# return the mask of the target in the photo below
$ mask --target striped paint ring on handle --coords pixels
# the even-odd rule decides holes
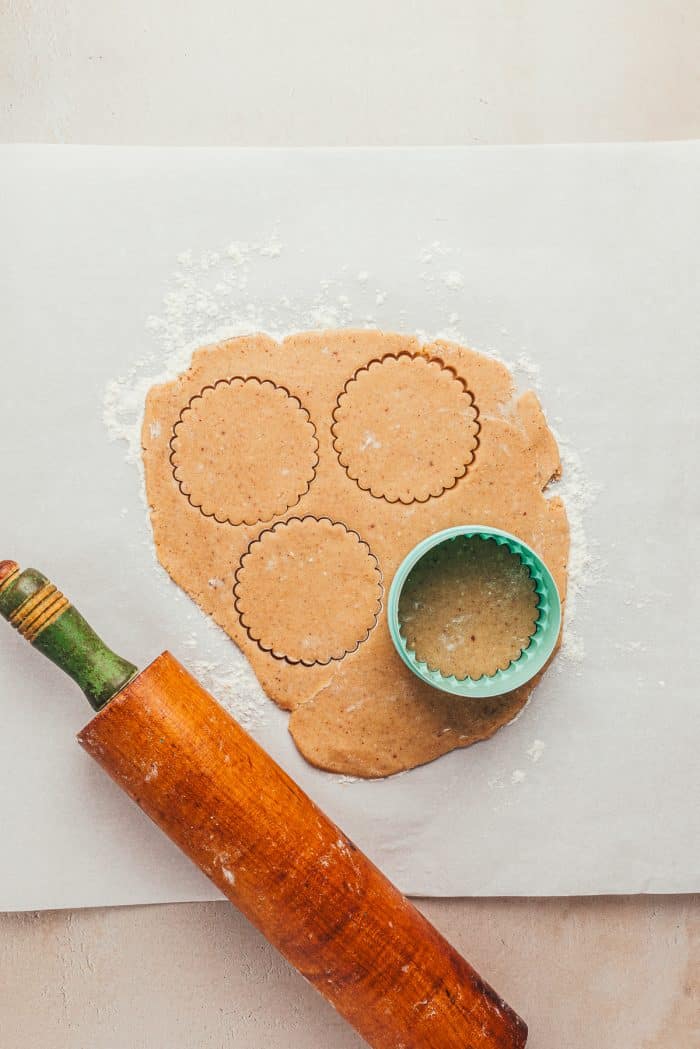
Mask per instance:
[[[20,574],[20,568],[17,562],[6,560],[0,562],[0,593],[14,584]]]
[[[9,618],[9,622],[25,639],[31,643],[61,615],[69,606],[69,600],[52,584],[48,581],[41,589],[27,599],[13,611]]]

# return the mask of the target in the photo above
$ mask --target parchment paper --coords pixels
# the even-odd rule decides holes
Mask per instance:
[[[582,522],[598,556],[598,580],[578,598],[575,654],[547,676],[521,717],[492,740],[384,782],[349,782],[306,766],[286,732],[286,715],[269,705],[252,733],[405,892],[430,895],[549,894],[694,891],[700,888],[698,600],[696,539],[700,510],[697,475],[700,312],[699,145],[338,151],[221,150],[7,147],[0,155],[0,268],[3,326],[0,407],[0,554],[47,571],[117,650],[143,666],[166,647],[190,664],[200,651],[232,665],[240,658],[227,638],[214,635],[199,611],[167,580],[153,557],[137,471],[109,436],[102,420],[104,388],[153,347],[144,320],[158,311],[179,251],[207,252],[235,239],[253,242],[274,227],[284,248],[266,277],[245,292],[261,308],[285,295],[314,303],[322,281],[355,282],[357,296],[342,308],[344,326],[368,322],[389,329],[439,334],[451,309],[468,344],[512,360],[524,353],[539,369],[538,390],[549,417],[579,452],[585,473],[602,490]],[[30,909],[216,898],[216,892],[81,751],[73,737],[91,712],[71,683],[0,623],[0,909]],[[242,688],[257,689],[253,677],[240,671]]]

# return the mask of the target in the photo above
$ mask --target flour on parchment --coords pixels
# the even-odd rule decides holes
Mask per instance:
[[[363,265],[340,262],[333,272],[318,273],[307,294],[276,283],[280,256],[293,254],[276,230],[271,230],[250,241],[225,240],[212,251],[185,250],[178,255],[164,296],[145,320],[143,344],[133,348],[132,367],[109,383],[104,395],[103,418],[111,438],[124,444],[126,460],[135,465],[144,492],[140,452],[140,433],[146,394],[153,384],[170,380],[185,369],[197,346],[261,329],[279,338],[298,330],[355,326],[409,328],[428,341],[438,335],[460,342],[469,342],[470,287],[462,279],[460,250],[440,240],[417,245],[414,261],[416,282],[422,290],[421,317],[410,316],[399,306],[390,275],[375,273],[369,260]],[[575,608],[599,569],[599,557],[587,538],[585,520],[599,489],[586,473],[578,453],[565,441],[565,421],[555,421],[563,468],[558,488],[566,503],[571,529],[569,590],[562,647],[558,657],[577,665],[583,658],[583,647],[575,626]],[[189,665],[241,720],[253,728],[264,720],[266,704],[247,666],[211,622],[193,608],[191,622],[196,629],[198,662],[193,657]],[[497,329],[489,344],[476,347],[511,364],[514,374],[537,388],[541,382],[540,368],[532,360],[536,352],[524,347],[516,350],[513,334]],[[152,549],[152,537],[144,519],[130,522],[135,535]],[[299,266],[305,263],[304,253],[298,252]],[[213,588],[223,584],[213,579]]]

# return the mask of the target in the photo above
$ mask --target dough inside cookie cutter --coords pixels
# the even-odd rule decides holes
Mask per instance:
[[[515,536],[505,531],[480,525],[465,525],[445,529],[422,540],[406,557],[398,568],[390,589],[387,611],[391,638],[400,657],[419,679],[441,691],[466,698],[484,698],[497,696],[513,691],[533,678],[544,666],[555,648],[561,627],[561,604],[557,588],[549,569],[533,550]],[[401,592],[412,569],[429,551],[460,536],[492,540],[507,547],[527,568],[534,582],[538,600],[538,616],[534,632],[528,645],[508,667],[478,678],[446,676],[419,660],[402,635],[398,609]]]

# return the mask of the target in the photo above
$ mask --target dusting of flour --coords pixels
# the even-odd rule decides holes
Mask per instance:
[[[125,443],[125,457],[139,471],[141,498],[146,505],[140,437],[146,395],[152,385],[169,381],[188,368],[193,351],[202,345],[245,334],[264,332],[277,339],[301,330],[358,327],[410,330],[428,342],[439,337],[473,345],[468,333],[460,330],[461,315],[455,309],[470,293],[459,265],[459,253],[438,240],[417,249],[415,278],[422,283],[426,312],[435,319],[432,332],[420,330],[408,321],[405,309],[391,308],[393,288],[380,286],[370,267],[340,266],[337,274],[318,276],[314,291],[295,296],[274,272],[286,250],[277,230],[253,242],[233,241],[216,250],[180,252],[160,309],[145,321],[144,345],[130,370],[110,382],[104,394],[103,418],[111,439]],[[183,661],[242,724],[251,729],[264,722],[269,706],[244,658],[209,618],[191,608],[187,618],[197,629],[179,643],[187,650]],[[599,489],[587,476],[579,454],[554,427],[563,463],[562,480],[550,485],[549,494],[562,495],[572,529],[567,610],[560,660],[575,665],[583,660],[583,644],[574,627],[577,603],[586,586],[595,579],[599,559],[586,536],[585,519]],[[500,356],[500,347],[474,347],[504,361],[523,386],[540,386],[540,367],[523,352],[513,361]],[[146,525],[141,536],[155,554],[150,530]],[[156,560],[162,585],[173,587]],[[299,249],[299,268],[304,267],[304,251]],[[187,600],[176,587],[174,600]],[[210,580],[211,587],[225,585],[223,580]],[[503,342],[510,335],[506,329],[499,329]]]

